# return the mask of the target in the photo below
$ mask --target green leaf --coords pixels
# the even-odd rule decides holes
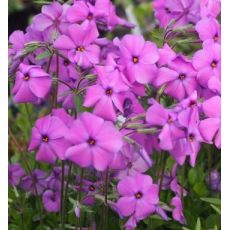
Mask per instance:
[[[220,215],[221,215],[221,211],[220,208],[212,204],[210,206]]]
[[[201,200],[209,203],[217,205],[221,205],[221,200],[218,198],[202,198],[204,197],[200,198]]]
[[[200,218],[198,218],[197,221],[195,230],[201,230],[201,225]]]
[[[38,60],[38,61],[51,56],[51,53],[48,51],[46,51],[36,56],[36,60]]]

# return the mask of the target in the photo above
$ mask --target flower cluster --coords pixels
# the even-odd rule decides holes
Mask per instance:
[[[79,0],[69,4],[61,4],[56,1],[42,7],[41,13],[32,18],[32,22],[25,32],[15,31],[10,37],[10,46],[9,50],[10,66],[9,70],[13,85],[12,90],[13,101],[17,104],[29,103],[51,107],[50,113],[37,119],[32,128],[28,151],[35,152],[37,161],[44,162],[53,166],[50,173],[37,169],[27,172],[18,164],[9,165],[9,183],[35,195],[41,196],[46,212],[58,212],[62,205],[62,185],[69,185],[68,167],[60,169],[59,163],[73,165],[81,170],[87,169],[87,179],[75,171],[71,189],[84,194],[75,203],[75,211],[78,218],[82,206],[91,206],[95,204],[95,199],[102,199],[107,191],[111,192],[115,198],[107,201],[107,193],[104,202],[119,214],[120,218],[129,217],[125,225],[126,230],[135,229],[138,223],[154,213],[168,221],[166,210],[171,212],[174,219],[182,224],[186,224],[182,200],[189,192],[178,182],[177,168],[185,164],[187,157],[191,166],[195,167],[202,146],[213,145],[220,149],[221,145],[220,108],[221,99],[220,78],[220,25],[217,18],[220,11],[220,0],[183,1],[163,0],[154,0],[155,15],[161,27],[166,29],[165,38],[175,38],[174,29],[191,24],[193,29],[191,33],[197,38],[201,47],[189,56],[184,53],[178,53],[165,41],[162,47],[158,47],[154,42],[145,40],[142,35],[127,34],[120,38],[116,37],[112,40],[102,36],[108,31],[113,31],[118,25],[131,29],[134,25],[117,16],[114,5],[108,0]],[[175,164],[170,173],[158,169],[159,159],[164,159],[166,152],[174,159]],[[160,201],[161,190],[169,190],[174,194],[167,208]],[[219,189],[219,177],[217,172],[212,174],[212,186],[215,191]],[[152,159],[155,153],[158,160]],[[104,180],[107,187],[104,191]],[[108,181],[114,184],[113,189]]]

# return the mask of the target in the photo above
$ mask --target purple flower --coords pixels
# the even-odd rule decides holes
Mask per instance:
[[[185,25],[191,23],[195,23],[199,20],[200,16],[199,13],[200,9],[199,0],[155,0],[154,3],[154,7],[155,17],[159,20],[160,26],[164,28],[168,26],[174,19],[175,21],[175,26],[177,27]]]
[[[43,193],[42,198],[42,200],[44,207],[47,212],[51,212],[54,213],[59,211],[60,209],[60,192],[51,190],[47,190]]]
[[[199,125],[199,128],[202,136],[207,143],[212,143],[213,139],[217,148],[221,148],[221,99],[219,96],[215,96],[205,101],[202,105],[203,111],[204,113],[208,118],[201,121]]]
[[[200,3],[200,13],[202,18],[209,17],[210,17],[210,16],[215,18],[216,17],[219,15],[221,8],[221,1],[219,0],[201,0]]]
[[[218,21],[214,18],[204,18],[197,23],[195,28],[198,33],[200,38],[205,44],[210,43],[214,43],[212,42],[219,43],[220,43],[221,39],[220,25]]]
[[[34,127],[32,129],[32,135],[30,144],[28,150],[30,151],[38,149],[36,156],[36,160],[43,161],[51,164],[55,163],[56,159],[64,160],[65,158],[65,152],[68,147],[69,147],[69,143],[67,141],[64,137],[67,131],[67,128],[63,121],[56,116],[54,116],[48,115],[37,120]]]
[[[34,17],[32,21],[31,28],[33,30],[42,33],[46,40],[50,41],[54,41],[58,35],[65,31],[65,26],[66,28],[68,24],[64,19],[65,12],[68,7],[68,5],[62,5],[56,1],[48,5],[44,5],[42,8],[42,12]]]
[[[97,24],[99,28],[104,29],[112,30],[116,25],[120,25],[132,28],[134,26],[116,15],[115,8],[111,1],[109,0],[97,0],[94,5],[90,4],[90,2],[78,1],[75,2],[73,6],[72,6],[68,9],[66,17],[69,22],[74,23],[78,23],[86,21],[86,20]]]
[[[204,48],[200,50],[195,53],[193,57],[193,64],[194,68],[198,71],[197,79],[200,85],[207,88],[209,79],[215,76],[219,79],[220,79],[221,64],[220,60],[221,58],[221,49],[220,44],[214,43],[210,44],[208,44],[203,47]]]
[[[187,97],[196,89],[197,85],[196,78],[196,74],[197,74],[192,65],[190,61],[183,56],[177,56],[176,58],[171,61],[168,65],[168,67],[161,67],[158,72],[157,78],[154,84],[158,87],[165,85],[165,87],[164,92],[177,99],[178,100],[182,100],[182,99]]]
[[[25,171],[24,170],[20,165],[21,164],[16,163],[14,164],[12,164],[8,165],[8,183],[11,185],[17,186],[20,182],[21,178],[25,175]]]
[[[210,178],[209,175],[207,176],[205,180],[206,180],[206,183],[210,186],[213,191],[220,192],[221,190],[221,180],[220,173],[216,170],[212,170],[210,174]]]
[[[14,101],[17,103],[25,103],[29,102],[34,103],[38,103],[47,96],[51,88],[52,82],[50,77],[40,66],[28,65],[21,63],[17,72],[14,86],[12,90],[13,96]]]
[[[116,112],[115,108],[119,110],[119,111],[123,113],[122,98],[123,93],[129,89],[129,87],[123,83],[123,82],[119,77],[119,75],[115,72],[110,73],[106,73],[106,71],[104,67],[97,67],[98,77],[98,84],[92,86],[87,89],[86,96],[84,102],[84,106],[89,107],[94,106],[94,114],[95,114],[103,118],[108,120],[115,121],[116,119]],[[104,109],[107,108],[106,110]]]
[[[184,132],[178,128],[176,124],[177,120],[177,114],[172,111],[166,109],[161,105],[158,102],[154,101],[152,106],[147,110],[146,115],[146,121],[151,124],[158,127],[162,127],[158,137],[160,149],[161,148],[165,150],[170,150],[174,148],[175,142],[178,138],[180,138],[184,137]]]
[[[147,175],[137,174],[134,176],[128,176],[119,181],[117,188],[118,192],[122,196],[117,202],[116,206],[119,213],[123,216],[128,216],[133,215],[138,220],[142,220],[155,211],[155,206],[158,202],[159,198],[158,197],[158,191],[159,189],[157,185],[152,183],[152,178]]]
[[[136,81],[143,84],[149,83],[153,80],[156,69],[155,63],[159,60],[159,54],[157,48],[155,44],[149,41],[145,41],[143,37],[139,35],[125,35],[122,40],[114,39],[114,44],[120,48],[121,61],[120,59],[121,64],[125,66],[125,70],[127,73],[129,82],[132,83]]]
[[[82,25],[74,24],[68,27],[67,35],[63,35],[59,36],[57,40],[54,43],[54,47],[61,50],[65,50],[68,51],[68,56],[69,60],[73,63],[75,63],[82,67],[89,67],[93,65],[98,63],[99,61],[100,48],[97,45],[93,44],[93,43],[98,36],[99,35],[96,26],[92,24],[88,23],[83,23]]]
[[[76,121],[75,120],[70,130],[66,135],[67,140],[69,140],[74,146],[70,147],[66,152],[66,157],[70,160],[82,167],[94,166],[95,169],[99,171],[104,171],[108,167],[111,162],[113,158],[114,153],[118,152],[122,146],[122,139],[121,135],[115,128],[112,122],[106,121],[99,117],[87,112],[83,112]]]
[[[186,220],[184,216],[183,211],[182,203],[180,197],[176,196],[171,200],[171,205],[175,207],[174,208],[172,213],[173,217],[173,219],[180,222],[181,224],[185,224],[186,222]]]
[[[35,169],[32,173],[32,178],[31,175],[28,175],[22,178],[20,185],[20,187],[26,191],[31,192],[35,195],[37,192],[40,196],[46,188],[47,186],[46,178],[47,176],[46,172],[43,171],[38,169]]]

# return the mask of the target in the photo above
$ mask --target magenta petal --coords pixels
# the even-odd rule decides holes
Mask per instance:
[[[213,139],[215,135],[220,127],[220,119],[216,118],[209,118],[207,119],[206,119],[202,121],[201,121],[199,126],[200,132],[205,141],[211,142]]]
[[[140,62],[144,64],[154,64],[158,61],[159,57],[159,55],[157,47],[154,43],[148,41],[146,42],[145,43],[144,47],[140,56]]]
[[[164,107],[157,102],[156,102],[147,110],[146,115],[146,121],[151,124],[155,125],[159,125],[163,126],[167,121],[168,117],[168,113],[166,109],[164,109]]]
[[[105,93],[105,90],[99,85],[96,85],[89,87],[86,92],[86,95],[84,101],[84,106],[89,107],[94,106],[101,98]]]
[[[117,120],[116,119],[116,115],[113,104],[111,98],[107,96],[103,96],[99,102],[96,105],[94,109],[94,113],[99,116],[100,116],[105,119],[113,121]],[[106,111],[105,109],[106,107]]]
[[[45,143],[42,143],[36,155],[36,160],[46,162],[51,164],[55,163],[56,159],[56,156],[52,149],[50,148],[49,144]]]
[[[205,114],[209,117],[215,117],[220,118],[221,110],[221,100],[220,96],[215,96],[205,101],[202,105],[203,110]]]
[[[137,220],[141,220],[145,218],[155,211],[155,206],[151,204],[146,200],[145,199],[141,199],[136,202],[136,207],[135,216]]]
[[[78,119],[74,121],[72,126],[70,130],[65,134],[65,138],[71,143],[74,144],[78,144],[87,141],[89,137],[88,130],[87,132],[86,128],[82,122]],[[75,134],[77,133],[78,135]]]
[[[159,194],[159,186],[155,184],[153,184],[144,195],[144,199],[150,203],[150,204],[155,205],[158,203],[159,199],[158,192]]]
[[[65,35],[61,35],[54,43],[54,47],[58,49],[68,50],[73,49],[76,47],[76,46],[72,40],[67,36]]]
[[[82,1],[79,1],[77,2],[71,7],[69,7],[68,11],[67,9],[66,18],[67,20],[72,23],[76,22],[80,22],[86,19],[89,13],[89,9],[86,4]]]
[[[130,197],[121,197],[118,201],[116,205],[120,214],[123,216],[128,216],[132,214],[133,212],[134,214],[136,204],[136,200],[135,200],[134,196]]]
[[[130,176],[128,176],[119,181],[118,186],[117,184],[117,189],[120,195],[125,196],[131,196],[135,194],[137,191],[138,193],[138,186],[135,180],[136,179]]]
[[[49,27],[53,24],[52,20],[48,17],[42,14],[37,14],[39,15],[36,15],[33,19],[31,27],[36,31],[42,32],[43,31]]]
[[[109,165],[113,158],[113,153],[106,151],[99,147],[94,147],[92,148],[93,154],[93,164],[96,170],[100,171],[104,171]]]
[[[154,77],[155,70],[154,65],[148,64],[143,64],[139,63],[132,66],[133,70],[133,71],[136,81],[142,84],[150,83]]]
[[[172,137],[171,136],[170,128],[168,124],[166,124],[163,128],[160,134],[159,133],[159,137],[160,143],[159,144],[161,148],[165,150],[169,150],[173,149]]]
[[[35,78],[31,79],[28,83],[31,90],[34,94],[35,95],[40,98],[44,98],[47,95],[51,88],[52,82],[50,78],[48,77],[41,77],[39,78]]]
[[[70,145],[64,138],[59,138],[61,139],[52,140],[49,144],[60,160],[65,160],[65,155],[66,151]]]
[[[31,91],[29,87],[29,84],[23,82],[17,92],[14,92],[14,94],[13,98],[16,103],[22,103],[31,102],[33,103],[37,101],[38,99]]]
[[[156,86],[160,86],[164,84],[174,80],[178,78],[178,73],[175,71],[165,67],[163,67],[159,69],[157,77],[155,81]]]
[[[87,131],[89,136],[93,137],[97,137],[98,140],[98,136],[99,132],[103,129],[104,120],[102,118],[98,117],[93,114],[86,112],[85,112],[81,114],[81,120],[83,123]]]
[[[140,173],[139,173],[135,176],[136,182],[136,183],[138,186],[141,192],[142,190],[143,194],[145,192],[149,189],[150,189],[152,185],[152,181],[153,182],[151,177],[147,175],[144,175]]]
[[[68,159],[72,161],[76,164],[77,164],[82,167],[88,167],[92,165],[92,155],[91,150],[88,144],[87,143],[83,143],[83,144],[76,145],[67,149],[66,154],[66,159]]]
[[[122,141],[122,137],[119,131],[116,130],[114,126],[111,122],[105,121],[104,125],[102,126],[100,130],[97,134],[96,139],[97,137],[98,146],[99,146],[105,150],[113,153],[118,152],[121,148],[123,143]]]

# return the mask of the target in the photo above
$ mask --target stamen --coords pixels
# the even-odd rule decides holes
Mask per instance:
[[[89,138],[88,141],[89,145],[93,146],[93,144],[94,146],[96,142],[93,138]]]
[[[135,64],[139,62],[139,58],[137,57],[133,57],[133,63],[135,63]]]
[[[113,92],[113,90],[109,88],[109,89],[106,90],[106,94],[107,96],[111,96]]]
[[[42,141],[47,143],[49,140],[48,136],[43,136],[42,139]]]
[[[77,47],[77,51],[82,52],[86,51],[84,50],[86,49],[82,46],[78,46],[80,47]]]
[[[143,195],[141,192],[137,192],[135,195],[136,200],[137,199],[141,199]]]

